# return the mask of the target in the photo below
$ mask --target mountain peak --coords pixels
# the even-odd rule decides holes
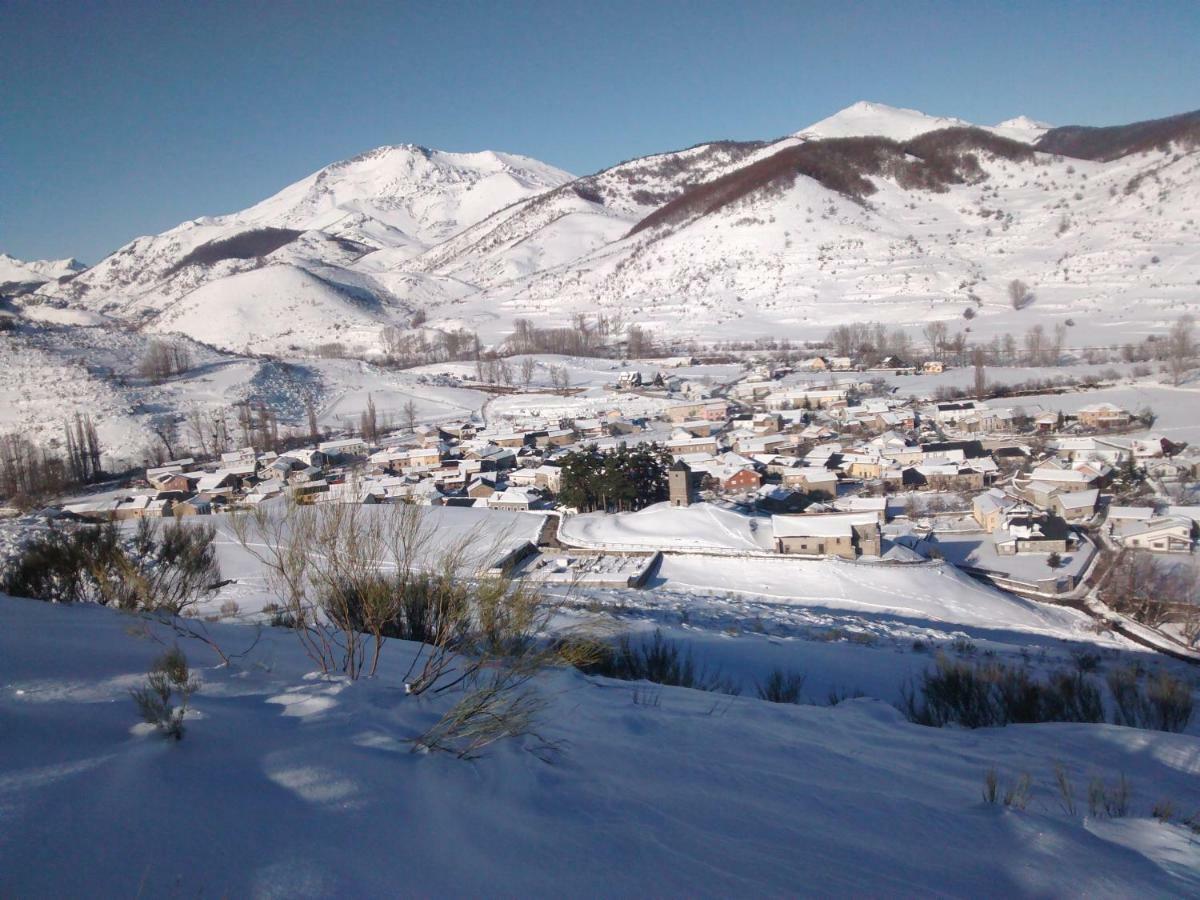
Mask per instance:
[[[796,137],[811,139],[870,136],[879,136],[901,141],[909,140],[930,131],[952,127],[967,127],[971,124],[961,119],[931,116],[915,109],[901,108],[866,100],[855,103],[826,118],[795,133]]]
[[[1054,126],[1047,123],[1036,120],[1024,115],[1017,116],[999,123],[993,127],[1000,128],[1032,128],[1049,129]]]
[[[5,253],[0,252],[0,283],[42,283],[75,274],[87,267],[73,258],[57,260],[40,260],[24,261]]]
[[[1024,115],[1020,115],[991,126],[988,130],[1000,136],[1026,143],[1032,144],[1053,127],[1047,123],[1041,122]]]

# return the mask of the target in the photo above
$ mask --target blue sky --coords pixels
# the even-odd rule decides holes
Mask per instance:
[[[88,2],[0,0],[5,72],[0,79],[0,250],[26,259],[74,255],[91,263],[137,235],[158,232],[188,218],[243,208],[324,165],[382,144],[410,142],[450,150],[496,149],[528,154],[582,175],[639,155],[721,138],[763,138],[785,135],[862,98],[990,124],[1022,113],[1058,124],[1115,124],[1200,108],[1200,2],[1114,3],[734,2],[385,2]]]

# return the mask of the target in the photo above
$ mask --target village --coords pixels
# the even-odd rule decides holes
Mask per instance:
[[[250,446],[207,460],[183,458],[150,467],[124,491],[65,505],[63,514],[98,520],[202,516],[293,499],[299,503],[412,504],[538,514],[537,538],[507,560],[553,579],[637,586],[643,583],[658,553],[685,550],[717,554],[830,558],[900,564],[942,559],[997,587],[1041,599],[1069,598],[1077,593],[1102,550],[1136,549],[1171,556],[1193,551],[1200,507],[1175,502],[1200,469],[1200,452],[1149,432],[1133,412],[1102,401],[1074,411],[972,399],[941,400],[904,394],[877,374],[900,375],[918,371],[892,359],[863,372],[848,358],[817,357],[797,366],[745,365],[733,378],[683,378],[691,359],[664,360],[653,376],[642,367],[625,369],[602,391],[589,391],[588,416],[569,415],[545,394],[512,393],[481,415],[379,431],[369,437],[353,429],[279,452]],[[587,475],[569,465],[573,457],[624,453],[645,448],[656,469],[631,498],[585,502]],[[941,372],[943,363],[930,360],[921,370]]]

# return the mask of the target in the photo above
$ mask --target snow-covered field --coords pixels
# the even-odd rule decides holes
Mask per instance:
[[[662,591],[688,591],[707,597],[743,596],[781,606],[804,606],[890,616],[897,619],[1030,632],[1078,639],[1090,633],[1090,619],[1073,610],[1045,605],[990,588],[962,574],[955,567],[941,563],[903,564],[856,562],[833,559],[739,559],[681,555],[665,555],[659,574]]]
[[[772,546],[769,517],[750,516],[713,504],[703,503],[677,508],[665,503],[658,503],[636,512],[610,514],[601,512],[564,517],[559,530],[560,538],[569,545],[597,549],[705,549],[739,551],[769,550]]]
[[[407,698],[400,686],[411,650],[390,644],[377,678],[355,682],[319,678],[290,633],[269,628],[236,667],[218,670],[200,646],[185,647],[202,680],[181,744],[168,744],[139,724],[129,695],[161,646],[130,635],[128,617],[100,608],[70,608],[0,597],[0,816],[0,894],[7,896],[157,896],[166,894],[256,896],[663,894],[687,896],[830,894],[909,896],[1186,896],[1200,892],[1200,846],[1182,823],[1163,824],[1149,815],[1156,802],[1172,799],[1184,817],[1193,813],[1200,746],[1197,737],[1092,725],[1038,725],[979,731],[935,730],[909,724],[888,704],[864,697],[831,707],[774,705],[754,699],[609,681],[560,670],[538,679],[544,702],[541,738],[562,744],[546,761],[527,751],[540,742],[528,737],[495,745],[477,762],[411,752],[411,743],[453,698]],[[1119,819],[1088,814],[1085,785],[1094,777],[1113,783],[1129,780],[1129,812]],[[986,805],[980,798],[986,771],[996,769],[1002,789],[1028,773],[1033,789],[1025,810]],[[1078,807],[1066,810],[1053,783],[1060,764],[1076,787]],[[254,637],[244,626],[216,626],[213,634],[238,650]]]

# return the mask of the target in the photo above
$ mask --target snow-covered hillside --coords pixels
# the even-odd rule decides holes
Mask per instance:
[[[362,331],[377,331],[381,322],[387,321],[390,312],[373,294],[325,280],[296,265],[280,264],[247,271],[209,283],[184,296],[149,324],[149,331],[185,334],[223,349],[281,354],[339,340]]]
[[[1182,312],[1198,310],[1195,286],[1200,277],[1196,209],[1200,207],[1200,150],[1183,146],[1103,163],[1030,153],[1028,159],[1010,159],[981,148],[971,150],[979,173],[928,191],[884,173],[863,176],[871,191],[860,200],[785,168],[723,206],[605,243],[572,262],[498,284],[485,282],[493,262],[455,261],[456,275],[488,284],[477,296],[481,316],[498,312],[560,321],[571,311],[605,309],[674,337],[822,337],[831,326],[849,321],[882,321],[918,330],[926,320],[941,319],[986,335],[1021,332],[1040,321],[1045,327],[1070,319],[1081,326],[1071,343],[1108,345],[1132,335],[1161,331]],[[1037,302],[1021,310],[1013,309],[1005,290],[1012,278],[1031,285]],[[740,174],[728,178],[732,190]]]
[[[531,159],[496,153],[454,154],[408,146],[386,147],[324,169],[239,214],[189,221],[162,235],[138,239],[68,282],[43,284],[33,301],[81,308],[156,332],[200,328],[218,345],[256,352],[311,352],[315,345],[353,334],[360,352],[376,350],[385,324],[406,325],[418,310],[433,327],[475,329],[491,342],[506,336],[515,317],[560,326],[577,313],[607,312],[623,322],[638,322],[672,338],[822,337],[831,325],[872,319],[915,329],[936,318],[986,336],[1074,321],[1073,345],[1104,344],[1162,330],[1182,312],[1198,308],[1200,163],[1195,115],[1115,128],[1053,128],[1022,116],[979,129],[959,120],[864,101],[774,142],[721,142],[640,158],[579,179]],[[329,286],[312,305],[290,301],[298,269]],[[1031,286],[1036,302],[1014,311],[1004,289],[1015,278]],[[247,286],[279,300],[247,302]],[[1041,147],[1067,148],[1081,158],[1038,151]]]
[[[924,133],[944,128],[970,126],[963,119],[930,116],[917,110],[893,107],[883,104],[861,101],[796,132],[796,136],[807,139],[820,139],[865,136],[880,136],[899,141],[908,140]]]
[[[8,285],[29,287],[38,285],[61,278],[74,275],[86,268],[83,264],[74,259],[22,261],[4,253],[0,253],[0,286]]]
[[[1032,144],[1053,126],[1020,115],[993,126],[975,126],[960,118],[931,116],[917,110],[864,101],[860,101],[824,119],[798,131],[795,136],[806,140],[866,136],[879,136],[898,141],[906,141],[929,132],[946,128],[979,127],[1004,137]]]
[[[192,220],[162,234],[135,239],[65,285],[47,285],[40,298],[66,298],[71,304],[163,330],[154,320],[188,322],[190,310],[217,297],[244,294],[246,281],[226,287],[223,283],[241,273],[279,263],[286,264],[269,275],[281,279],[275,292],[288,293],[298,267],[327,280],[352,284],[363,280],[345,267],[374,250],[386,249],[393,264],[401,263],[499,209],[571,180],[570,174],[528,158],[495,152],[451,153],[407,145],[381,148],[326,167],[242,212]],[[283,318],[276,329],[251,326],[263,352],[278,348],[288,321]],[[363,288],[376,306],[397,306],[396,297],[384,283],[372,281]],[[216,283],[223,286],[184,302],[191,292]],[[244,326],[241,318],[228,321],[234,331]],[[249,307],[236,305],[230,312],[248,313]],[[325,324],[333,326],[338,317],[329,315]],[[320,314],[334,312],[328,305]]]
[[[255,645],[234,667],[221,669],[195,642],[184,647],[202,680],[180,744],[167,743],[139,721],[129,696],[162,646],[131,634],[129,617],[99,607],[66,607],[0,596],[0,720],[7,726],[0,747],[0,894],[7,896],[281,896],[470,895],[654,894],[686,896],[821,895],[958,896],[1191,896],[1200,891],[1200,850],[1182,820],[1194,812],[1197,737],[1101,725],[1047,724],[970,731],[912,726],[889,704],[863,697],[833,706],[798,706],[551,671],[536,682],[545,704],[538,736],[497,743],[474,763],[410,749],[455,696],[407,697],[401,685],[413,646],[389,642],[378,677],[355,682],[318,676],[292,634],[268,627],[258,640],[247,626],[212,624],[211,631],[233,651]],[[1088,815],[1085,786],[1096,777],[1111,787],[1126,779],[1129,798],[1124,816]],[[985,774],[995,769],[1002,793],[1029,775],[1029,799],[1022,809],[982,801]],[[1059,768],[1078,793],[1075,809],[1066,808],[1055,785]],[[1168,799],[1180,809],[1175,823],[1158,822],[1150,809]],[[560,752],[526,753],[550,740]]]

